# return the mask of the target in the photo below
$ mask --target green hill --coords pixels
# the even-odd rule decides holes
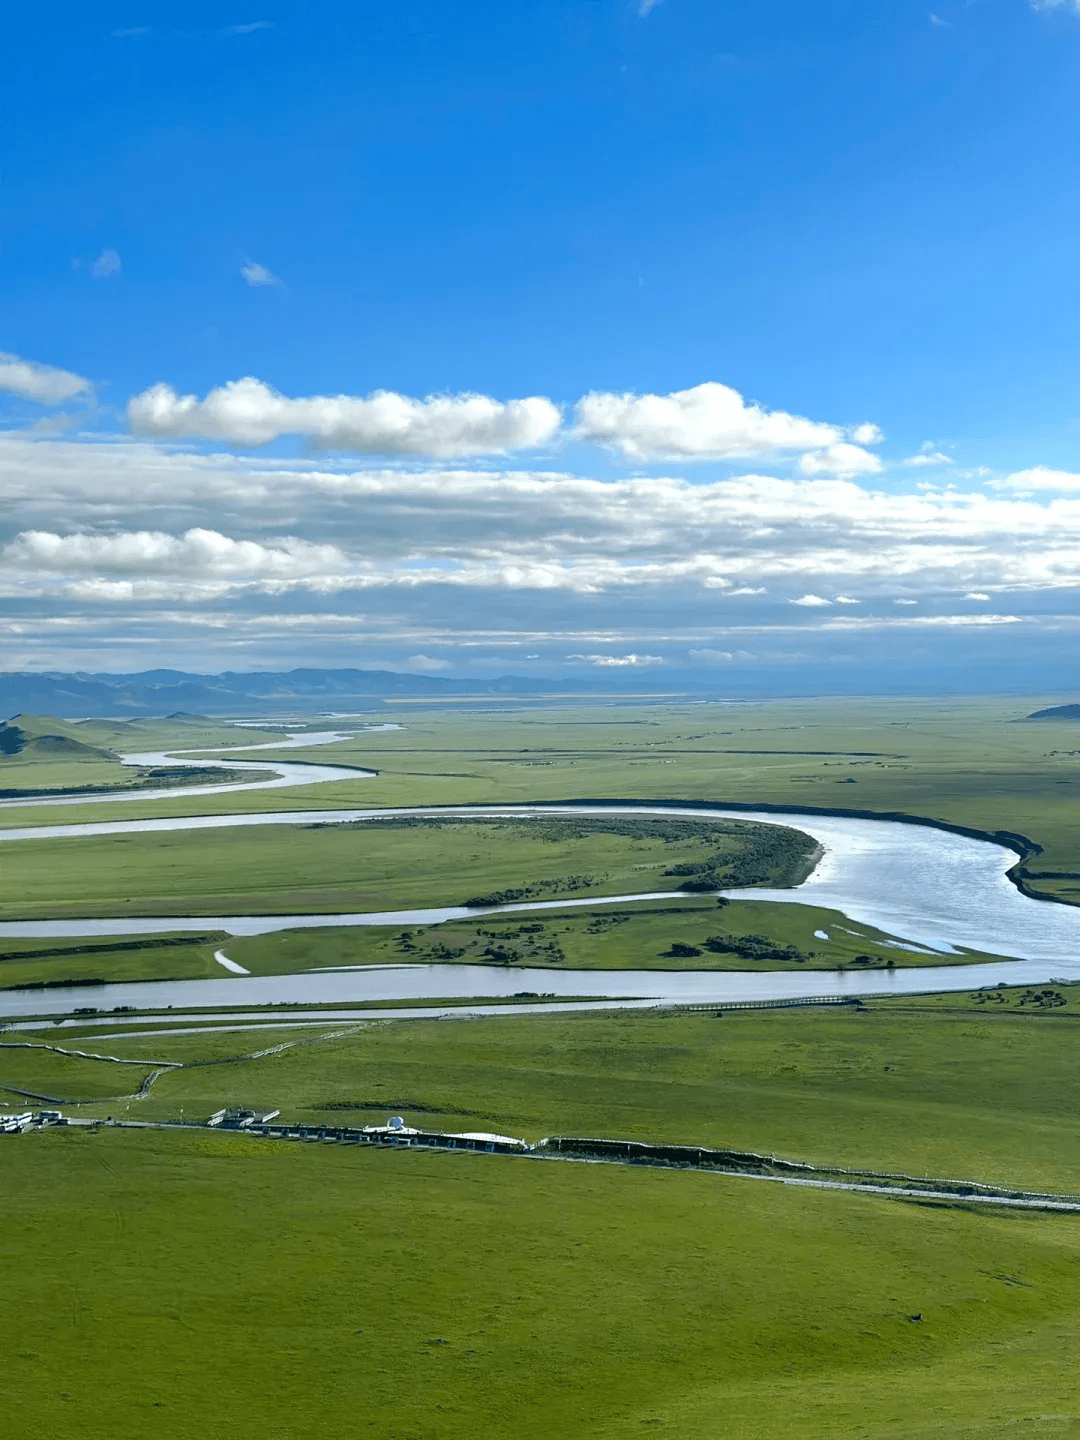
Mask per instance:
[[[52,759],[114,761],[118,759],[116,752],[99,743],[92,742],[104,738],[97,733],[97,727],[84,726],[61,720],[52,716],[35,716],[20,714],[0,725],[0,756],[9,759],[17,756],[26,759],[41,757]]]

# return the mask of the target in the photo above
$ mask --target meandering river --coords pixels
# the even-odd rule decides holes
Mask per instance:
[[[884,972],[577,971],[448,965],[343,969],[294,975],[85,987],[62,992],[7,992],[0,1001],[6,1015],[66,1013],[76,1005],[166,1007],[340,1003],[453,996],[496,998],[527,990],[563,996],[599,996],[652,1002],[713,1002],[861,993],[913,993],[997,983],[1041,983],[1055,976],[1080,976],[1080,908],[1033,900],[1023,896],[1005,875],[1017,856],[1001,845],[917,824],[854,818],[647,804],[596,806],[535,806],[322,810],[183,817],[0,829],[0,845],[57,838],[252,825],[360,822],[395,815],[464,815],[523,819],[554,814],[667,816],[706,821],[721,817],[794,827],[817,839],[824,853],[812,874],[796,889],[723,892],[729,897],[814,905],[841,911],[855,932],[866,924],[910,943],[948,954],[962,947],[1011,958],[988,965],[912,968]],[[0,923],[0,938],[46,938],[218,930],[235,936],[326,926],[431,925],[477,913],[457,905],[421,909],[332,915],[172,917],[145,919],[11,921]],[[596,896],[492,908],[484,915],[672,899],[671,891],[630,896]],[[317,783],[310,766],[296,766],[308,774],[288,779],[290,784]],[[297,737],[293,744],[329,741],[330,735]],[[154,757],[154,763],[173,763],[173,757]]]
[[[264,773],[271,769],[278,773],[271,779],[153,789],[132,790],[32,799],[9,799],[0,801],[0,808],[18,808],[181,798],[223,794],[237,791],[281,789],[345,780],[373,778],[376,772],[350,767],[304,763],[204,759],[184,761],[179,757],[204,751],[192,751],[131,753],[121,757],[126,766],[219,769]],[[352,732],[313,732],[263,744],[208,748],[218,751],[240,749],[245,752],[310,747],[354,738]],[[372,729],[400,728],[380,725]]]

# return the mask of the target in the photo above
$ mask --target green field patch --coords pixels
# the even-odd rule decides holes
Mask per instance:
[[[213,978],[225,973],[212,954],[228,938],[217,931],[199,935],[135,936],[114,941],[110,938],[63,939],[51,943],[40,940],[0,940],[0,1014],[3,1010],[2,992],[26,988],[57,990],[68,987],[142,980],[169,980]]]
[[[1080,987],[1055,986],[1064,1006],[1022,1004],[1024,989],[1015,988],[1006,1006],[989,1009],[976,993],[865,1002],[863,1008],[827,1007],[689,1014],[660,1010],[588,1011],[479,1020],[385,1021],[315,1030],[170,1035],[163,1030],[141,1039],[43,1034],[57,1045],[193,1066],[164,1075],[131,1118],[200,1117],[229,1104],[281,1109],[284,1119],[297,1122],[338,1113],[322,1107],[363,1102],[416,1121],[445,1112],[490,1115],[488,1128],[530,1140],[557,1133],[750,1150],[823,1166],[967,1179],[1025,1189],[1074,1192],[1080,1167],[1080,1088],[1075,1062]],[[6,1051],[6,1078],[19,1086],[20,1052]],[[42,1080],[52,1062],[38,1057],[35,1086],[54,1094]],[[415,1115],[392,1106],[410,1099],[426,1107]]]
[[[514,968],[688,970],[863,970],[966,963],[993,958],[974,952],[940,954],[910,945],[828,909],[784,902],[740,900],[718,905],[715,898],[672,895],[672,899],[629,907],[609,906],[553,912],[518,912],[451,921],[429,927],[334,927],[277,932],[227,941],[227,955],[255,974],[277,974],[351,966],[432,963],[486,964]]]
[[[224,1395],[230,1432],[239,1437],[355,1434],[358,1415],[372,1434],[454,1440],[651,1434],[756,1440],[1031,1434],[1036,1415],[1078,1407],[1080,1384],[1073,1377],[1075,1275],[1080,1259],[1080,1226],[1051,1216],[1000,1217],[686,1173],[407,1152],[384,1153],[205,1136],[106,1131],[97,1135],[57,1132],[5,1148],[0,1253],[7,1278],[0,1344],[13,1361],[5,1382],[5,1431],[16,1440],[50,1436],[149,1434],[168,1440],[220,1433]],[[56,1236],[78,1236],[58,1263]]]
[[[815,848],[810,838],[783,828],[729,820],[704,824],[637,821],[611,820],[531,822],[495,821],[256,827],[221,831],[183,831],[36,840],[5,852],[5,891],[0,913],[13,917],[157,915],[325,913],[497,901],[500,894],[557,898],[592,892],[678,891],[687,867],[702,866],[711,889],[720,883],[783,883],[803,876]]]

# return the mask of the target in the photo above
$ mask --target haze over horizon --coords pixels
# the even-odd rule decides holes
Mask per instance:
[[[708,686],[737,693],[840,691],[1069,689],[1080,591],[1080,417],[1075,350],[1080,8],[1070,0],[954,0],[933,12],[919,4],[740,7],[697,0],[568,0],[530,7],[415,0],[396,7],[274,4],[226,18],[218,5],[15,14],[4,161],[0,357],[4,670],[118,672],[356,667],[480,680],[506,674]]]

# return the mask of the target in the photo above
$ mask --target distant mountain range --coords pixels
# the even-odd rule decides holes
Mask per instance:
[[[492,696],[537,698],[546,695],[625,693],[646,686],[591,677],[569,681],[503,676],[485,682],[352,669],[297,669],[286,672],[226,672],[212,676],[163,669],[131,674],[0,673],[0,718],[20,713],[57,715],[74,718],[165,716],[177,711],[203,715],[254,716],[284,712],[306,713],[367,708],[381,700]]]

